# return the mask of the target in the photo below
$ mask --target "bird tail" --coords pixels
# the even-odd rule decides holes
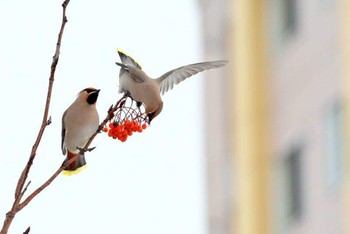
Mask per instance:
[[[68,176],[79,173],[82,170],[86,167],[86,163],[84,155],[80,155],[76,160],[71,163],[63,170],[63,174]],[[77,154],[71,153],[68,149],[67,151],[67,156],[66,161],[70,159],[76,155]]]
[[[121,60],[123,64],[134,66],[138,68],[138,69],[142,69],[138,62],[130,56],[125,53],[119,49],[117,49],[117,51]],[[120,66],[122,66],[118,63],[115,63]]]

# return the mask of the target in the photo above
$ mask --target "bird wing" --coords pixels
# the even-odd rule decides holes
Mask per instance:
[[[63,115],[62,118],[62,124],[61,139],[61,147],[63,155],[67,154],[66,153],[66,148],[64,143],[66,132],[65,124],[64,123],[64,119],[67,112],[67,110],[66,110]]]
[[[130,65],[122,64],[124,63],[115,62],[115,64],[121,67],[120,74],[120,76],[122,76],[126,73],[129,75],[127,76],[131,78],[136,82],[140,83],[144,82],[144,72],[140,69]]]
[[[162,95],[169,90],[170,90],[174,87],[173,86],[179,83],[187,78],[205,70],[207,70],[224,66],[229,62],[225,60],[222,60],[218,61],[214,61],[197,63],[184,66],[174,69],[164,74],[160,77],[155,80],[160,84],[160,91]]]

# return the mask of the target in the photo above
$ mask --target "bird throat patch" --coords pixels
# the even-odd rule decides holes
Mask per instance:
[[[91,105],[96,103],[98,97],[98,93],[96,92],[92,92],[92,94],[91,92],[87,98],[87,102]]]

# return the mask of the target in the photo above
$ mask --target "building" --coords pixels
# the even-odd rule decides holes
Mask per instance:
[[[206,145],[208,185],[208,233],[213,234],[237,233],[242,234],[268,234],[272,233],[309,234],[350,233],[350,205],[348,201],[350,196],[349,152],[350,120],[348,112],[350,100],[350,0],[312,0],[308,1],[294,0],[200,0],[202,15],[204,54],[209,57],[230,58],[230,67],[207,74],[205,91],[206,119]]]

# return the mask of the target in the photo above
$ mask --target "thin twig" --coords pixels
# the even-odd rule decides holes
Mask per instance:
[[[22,192],[21,191],[21,196],[25,195],[24,194],[27,190],[27,189],[31,183],[31,182],[30,180],[24,188]]]
[[[24,234],[29,234],[30,230],[30,225],[25,231],[25,232],[22,233]]]
[[[25,188],[23,188],[25,184],[31,167],[35,158],[37,149],[41,141],[44,131],[46,127],[50,121],[48,118],[49,108],[50,106],[52,89],[55,76],[55,73],[59,58],[60,51],[62,38],[65,26],[66,22],[67,24],[66,10],[69,0],[65,0],[62,5],[63,10],[61,27],[59,33],[54,56],[52,61],[48,87],[46,100],[44,112],[41,126],[38,134],[30,154],[29,159],[23,171],[22,172],[17,184],[15,191],[15,199],[11,209],[6,215],[0,234],[7,234],[9,228],[11,224],[14,217],[19,210],[20,206],[19,205],[24,194],[29,184],[29,182]]]

